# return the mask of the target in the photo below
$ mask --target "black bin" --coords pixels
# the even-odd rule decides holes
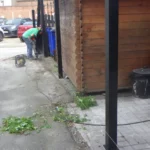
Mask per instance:
[[[132,71],[131,75],[132,85],[133,94],[137,97],[142,98],[148,98],[150,95],[150,68],[139,68],[141,69],[136,69]]]

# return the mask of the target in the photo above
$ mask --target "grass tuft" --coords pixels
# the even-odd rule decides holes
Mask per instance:
[[[90,109],[88,108],[93,107],[97,105],[97,103],[94,97],[90,96],[83,96],[77,95],[75,98],[75,102],[77,106],[81,108],[83,110]]]

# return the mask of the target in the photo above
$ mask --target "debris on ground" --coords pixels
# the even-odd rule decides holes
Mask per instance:
[[[3,132],[9,132],[11,134],[24,134],[32,132],[30,131],[35,131],[35,129],[38,133],[43,129],[51,128],[52,127],[48,124],[47,119],[48,118],[45,118],[42,114],[38,113],[34,113],[32,117],[20,117],[10,116],[6,118],[3,119],[3,122],[1,128],[0,126],[0,131]],[[38,123],[35,122],[37,121]]]
[[[76,114],[70,114],[66,112],[64,107],[56,107],[56,110],[53,117],[53,120],[59,122],[66,123],[68,125],[74,123],[83,123],[87,121],[87,120],[86,116],[82,118],[78,115]]]

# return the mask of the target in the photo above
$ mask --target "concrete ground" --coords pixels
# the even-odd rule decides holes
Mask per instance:
[[[44,115],[48,115],[48,121],[52,128],[43,130],[39,133],[34,132],[28,135],[11,135],[7,133],[0,134],[0,150],[79,150],[105,150],[103,145],[105,144],[105,135],[110,136],[105,131],[105,97],[101,95],[96,97],[98,106],[90,108],[89,110],[82,111],[73,103],[68,104],[68,112],[75,114],[80,114],[81,117],[86,115],[89,123],[93,125],[83,125],[75,124],[70,130],[76,142],[75,143],[66,126],[52,121],[52,116],[50,114],[52,104],[59,103],[66,103],[70,102],[72,98],[68,93],[68,88],[73,94],[74,90],[68,81],[64,80],[59,80],[57,77],[57,67],[53,60],[48,58],[41,61],[27,61],[25,67],[21,68],[16,68],[13,59],[6,59],[19,54],[26,54],[26,49],[24,43],[20,43],[18,39],[6,39],[0,43],[0,115],[0,125],[2,122],[2,118],[12,115],[19,116],[31,116],[34,112],[41,111]],[[150,99],[139,99],[134,97],[129,93],[125,94],[120,94],[118,102],[118,124],[127,124],[129,125],[118,126],[118,142],[117,147],[121,150],[150,150],[150,122],[144,120],[150,120]],[[129,123],[141,122],[142,123],[132,124]],[[83,147],[81,149],[78,145]]]
[[[14,56],[20,54],[26,54],[26,48],[24,43],[20,42],[21,41],[17,38],[5,38],[4,41],[0,42],[0,60],[6,59]]]
[[[127,124],[129,125],[124,125],[122,126],[118,125],[118,144],[116,144],[119,150],[150,150],[150,99],[142,99],[136,98],[131,95],[131,93],[126,93],[128,94],[119,95],[118,102],[118,124]],[[109,136],[110,140],[111,138],[105,131],[105,101],[105,97],[101,95],[98,96],[96,96],[96,101],[97,99],[98,106],[90,108],[89,110],[81,111],[81,109],[77,108],[75,104],[69,104],[68,107],[68,111],[73,114],[75,113],[80,115],[81,116],[87,116],[88,122],[92,125],[83,125],[75,124],[75,126],[71,130],[75,137],[77,142],[80,143],[84,143],[88,148],[86,149],[93,150],[105,150],[104,146],[105,144],[105,135]],[[141,122],[142,123],[133,124],[129,124],[131,123],[135,123],[137,122]]]
[[[36,112],[40,110],[44,113],[46,113],[51,110],[51,105],[56,103],[61,102],[65,103],[71,100],[71,98],[64,87],[60,84],[58,79],[51,73],[43,68],[41,61],[27,61],[25,67],[20,68],[16,68],[14,64],[14,60],[12,59],[2,60],[11,57],[15,55],[25,53],[25,48],[24,44],[19,43],[18,39],[5,39],[0,45],[0,59],[1,57],[0,64],[0,126],[2,122],[2,119],[11,115],[16,116],[32,116]],[[45,129],[38,133],[34,132],[28,135],[13,135],[6,133],[0,134],[0,150],[78,150],[80,149],[73,140],[71,135],[65,125],[58,123],[52,121],[52,117],[53,116],[49,115],[48,123],[52,126],[50,129]]]

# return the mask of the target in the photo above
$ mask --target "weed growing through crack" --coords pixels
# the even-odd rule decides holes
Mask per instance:
[[[95,97],[89,96],[85,96],[78,94],[75,96],[75,101],[76,105],[82,109],[83,110],[90,109],[88,108],[93,107],[97,105],[97,103],[95,99],[93,98]]]
[[[68,124],[75,123],[83,123],[87,121],[86,117],[82,118],[78,115],[73,114],[69,114],[66,112],[64,107],[56,107],[56,110],[54,114],[53,119],[55,121],[64,123]]]

